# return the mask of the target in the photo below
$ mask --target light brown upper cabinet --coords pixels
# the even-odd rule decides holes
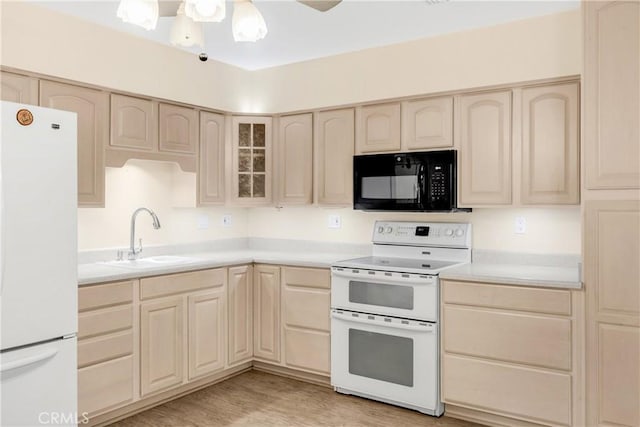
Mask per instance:
[[[254,321],[253,329],[254,333],[254,357],[276,362],[280,361],[280,267],[268,265],[256,265],[254,268]]]
[[[633,1],[589,1],[582,4],[585,15],[584,94],[586,101],[584,105],[585,157],[585,180],[587,189],[619,189],[640,187],[640,15],[640,3]]]
[[[0,72],[0,100],[25,104],[38,105],[38,81],[36,78],[5,72]]]
[[[159,151],[164,152],[187,154],[196,154],[198,145],[198,116],[196,110],[189,108],[170,104],[160,103],[159,108]]]
[[[110,144],[106,151],[106,165],[112,167],[121,167],[130,159],[137,159],[167,161],[178,163],[183,171],[196,172],[199,135],[198,112],[191,108],[158,102],[154,100],[141,98],[118,94],[111,94],[111,137]]]
[[[580,179],[579,174],[579,88],[577,82],[568,84],[527,88],[522,90],[522,150],[521,173],[521,203],[526,204],[579,204]]]
[[[448,97],[430,98],[402,102],[402,151],[423,150],[427,150],[437,148],[453,147],[453,96]]]
[[[483,205],[503,205],[510,204],[512,200],[511,113],[511,91],[500,91],[466,95],[461,96],[458,129],[460,141],[459,160],[459,204],[464,206]]]
[[[378,152],[400,151],[400,124],[401,120],[400,109],[400,102],[376,105],[369,105],[356,108],[356,150],[357,154],[362,154]]]
[[[237,204],[250,206],[270,204],[272,197],[272,117],[232,117],[232,159],[231,200]]]
[[[78,206],[95,207],[103,207],[105,186],[104,181],[104,171],[105,163],[104,150],[109,138],[109,95],[105,92],[72,85],[40,80],[40,105],[46,107],[69,111],[77,113],[78,132],[77,136],[78,156]]]
[[[312,204],[313,170],[313,142],[312,113],[284,116],[278,118],[277,163],[277,205],[300,204]]]
[[[225,200],[225,117],[221,114],[201,111],[200,114],[200,146],[198,176],[198,206],[223,204]]]
[[[114,147],[147,151],[151,151],[155,150],[158,144],[158,107],[157,102],[145,99],[116,94],[111,94],[111,136],[110,145]]]
[[[354,144],[354,108],[315,112],[314,145],[314,167],[315,197],[317,205],[344,206],[351,206],[353,198],[353,166]]]

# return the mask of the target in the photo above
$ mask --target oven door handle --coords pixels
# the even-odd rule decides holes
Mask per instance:
[[[394,323],[376,320],[365,319],[344,314],[338,313],[331,311],[331,317],[335,319],[344,321],[349,322],[381,326],[389,328],[413,331],[417,332],[430,333],[434,333],[434,327],[431,323],[426,326],[420,326]]]
[[[431,285],[436,285],[436,278],[432,276],[416,277],[416,275],[412,275],[409,277],[402,277],[401,273],[397,273],[393,276],[385,276],[378,272],[375,274],[368,274],[354,273],[347,271],[347,269],[342,270],[333,269],[332,274],[337,277],[352,279],[357,279],[361,281],[368,281],[395,284]]]

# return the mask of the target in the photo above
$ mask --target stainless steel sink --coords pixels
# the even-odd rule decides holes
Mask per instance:
[[[168,255],[163,255],[159,256],[155,256],[133,260],[111,261],[103,262],[104,265],[122,268],[131,269],[140,269],[157,267],[181,265],[188,264],[199,261],[200,259],[186,256]]]

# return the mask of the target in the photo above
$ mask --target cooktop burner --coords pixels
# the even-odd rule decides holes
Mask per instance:
[[[333,265],[339,267],[355,269],[361,269],[380,270],[405,273],[428,274],[435,274],[441,270],[462,264],[458,261],[446,261],[419,259],[392,257],[385,257],[372,256],[340,261]]]

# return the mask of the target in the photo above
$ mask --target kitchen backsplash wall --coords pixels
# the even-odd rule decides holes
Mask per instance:
[[[106,208],[79,208],[79,250],[111,248],[126,248],[129,244],[130,217],[133,211],[140,206],[148,207],[157,213],[162,225],[161,230],[153,230],[150,216],[142,212],[137,219],[137,236],[143,238],[143,244],[148,246],[193,243],[221,239],[251,237],[354,243],[370,243],[373,222],[377,219],[472,222],[473,226],[473,247],[477,249],[535,253],[580,254],[580,207],[542,209],[476,209],[471,213],[442,214],[380,213],[354,211],[348,208],[334,209],[316,207],[252,208],[195,208],[195,174],[182,172],[177,165],[171,163],[131,160],[122,168],[106,168]],[[525,234],[515,234],[515,221],[518,216],[526,220]],[[340,215],[341,228],[328,228],[328,215]],[[222,226],[222,215],[231,215],[231,226]]]
[[[195,208],[195,193],[196,189],[195,174],[182,172],[175,163],[135,160],[130,160],[123,168],[106,168],[106,193],[105,208],[78,208],[78,247],[80,251],[108,248],[124,248],[129,246],[130,226],[131,215],[136,208],[143,206],[155,211],[161,223],[160,230],[153,230],[151,217],[142,211],[138,216],[136,223],[137,237],[142,237],[144,246],[192,243],[220,239],[246,237],[248,213],[247,209],[235,208]],[[227,214],[231,216],[231,226],[222,226],[222,217]]]
[[[430,221],[469,222],[473,224],[473,249],[518,252],[556,254],[579,254],[581,250],[580,208],[576,207],[543,209],[535,208],[518,209],[504,208],[487,209],[479,208],[470,213],[441,214],[407,213],[380,213],[356,211],[347,208],[341,209],[332,209],[308,207],[258,208],[249,211],[248,226],[248,235],[252,237],[280,238],[358,243],[370,243],[374,221],[380,219],[407,221]],[[526,230],[524,234],[515,234],[515,224],[517,216],[526,220]],[[340,215],[341,228],[328,228],[328,215]]]

